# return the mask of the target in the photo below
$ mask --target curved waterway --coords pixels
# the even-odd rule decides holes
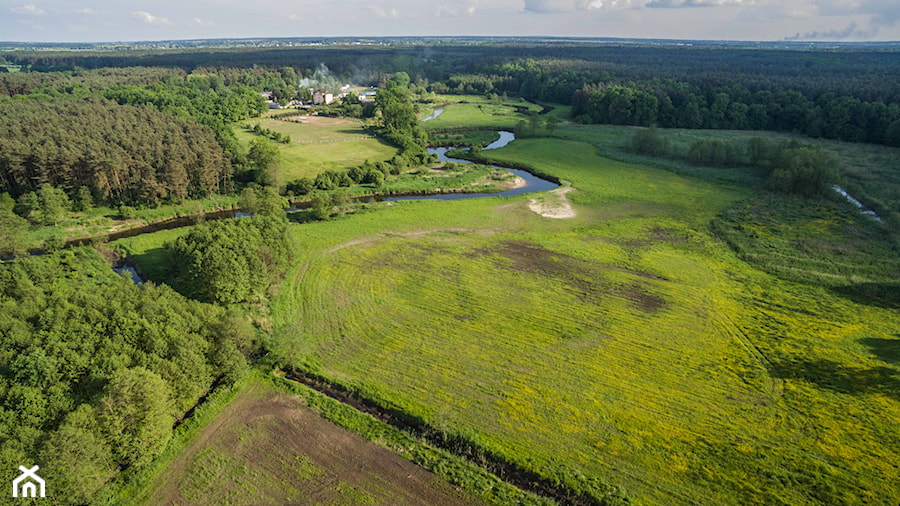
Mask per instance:
[[[420,121],[425,122],[426,122],[434,119],[441,115],[444,111],[444,107],[439,107],[435,109],[434,109],[432,113],[428,116],[424,118]]]
[[[512,196],[555,189],[559,184],[539,177],[524,170],[490,165],[493,168],[507,170],[526,182],[523,186],[500,192],[484,193],[439,193],[431,195],[415,195],[384,197],[374,197],[378,200],[390,201],[411,200],[453,200],[479,198]],[[197,215],[174,218],[140,227],[111,232],[102,237],[106,242],[159,231],[194,225],[199,221]],[[237,209],[210,212],[200,217],[205,220],[233,219],[252,215]],[[512,132],[499,131],[500,138],[482,149],[482,151],[501,148],[516,139]],[[440,161],[448,161],[463,164],[473,163],[471,161],[445,156],[452,147],[427,148],[430,154],[437,154]],[[66,246],[75,246],[88,244],[99,237],[88,237],[67,240]],[[116,265],[117,271],[128,272],[136,282],[140,277],[130,267],[123,265]],[[290,209],[297,210],[309,206],[301,204]],[[431,115],[437,117],[443,109],[438,109]],[[361,197],[366,200],[372,197]]]
[[[536,176],[523,170],[490,165],[494,168],[507,170],[526,182],[523,186],[500,192],[484,193],[452,193],[428,195],[386,197],[384,201],[417,200],[454,200],[491,197],[505,197],[550,190],[557,188],[559,184]],[[452,149],[462,149],[466,150],[469,148],[436,147],[427,149],[430,154],[437,154],[439,161],[468,164],[473,162],[462,159],[449,157],[445,154]],[[481,151],[501,148],[506,146],[516,138],[512,132],[504,131],[499,131],[500,138],[483,148]]]

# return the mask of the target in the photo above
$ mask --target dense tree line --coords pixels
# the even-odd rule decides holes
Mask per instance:
[[[282,208],[264,214],[257,210],[257,215],[245,218],[212,222],[195,227],[190,232],[165,246],[171,269],[172,286],[184,294],[199,300],[229,304],[248,301],[261,295],[270,284],[282,274],[288,263],[290,252],[290,245],[287,235],[287,221]]]
[[[150,85],[161,81],[168,76],[184,77],[187,73],[181,69],[138,67],[129,68],[107,68],[92,70],[80,70],[68,72],[23,72],[11,74],[0,74],[0,99],[13,96],[30,94],[51,97],[63,95],[70,96],[82,96],[118,85]]]
[[[18,100],[0,103],[0,191],[7,191],[16,196],[41,189],[44,183],[63,190],[74,199],[84,186],[98,202],[154,203],[209,195],[229,188],[232,168],[210,131],[192,120],[173,117],[149,107],[120,106],[98,97],[84,99]],[[37,224],[48,220],[36,219]]]
[[[254,348],[255,332],[243,318],[214,306],[187,299],[165,286],[139,286],[113,273],[93,250],[81,248],[41,257],[26,258],[0,264],[0,467],[3,481],[10,483],[17,473],[17,465],[32,462],[41,466],[41,475],[51,484],[55,501],[64,504],[87,504],[94,493],[123,468],[139,468],[158,455],[169,441],[174,422],[190,409],[219,376],[232,381],[247,367],[246,355]]]
[[[741,84],[705,90],[691,84],[669,80],[653,80],[644,82],[615,85],[600,84],[584,86],[572,96],[573,114],[577,119],[587,122],[623,125],[656,126],[671,128],[693,128],[790,131],[803,133],[810,136],[858,142],[867,142],[900,146],[900,103],[864,102],[856,98],[827,93],[812,101],[798,91],[782,90],[775,92],[764,90],[753,93]]]
[[[113,51],[12,51],[4,54],[8,61],[39,72],[110,67],[158,67],[177,68],[190,72],[212,65],[263,73],[263,69],[276,70],[289,66],[298,69],[313,69],[324,63],[345,82],[377,82],[376,74],[408,73],[413,81],[447,82],[452,76],[473,75],[495,76],[504,81],[500,87],[495,79],[491,84],[496,90],[540,100],[565,103],[584,84],[612,80],[646,80],[661,76],[695,84],[703,88],[743,83],[754,92],[761,89],[794,89],[811,98],[830,92],[867,101],[900,102],[900,89],[895,83],[900,64],[895,51],[876,48],[814,50],[798,47],[792,50],[759,49],[696,44],[691,46],[623,44],[585,41],[494,41],[478,44],[415,40],[405,43],[394,40],[391,45],[345,45],[281,48],[256,48]]]

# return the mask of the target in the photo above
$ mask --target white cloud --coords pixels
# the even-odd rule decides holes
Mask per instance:
[[[77,14],[90,15],[94,14],[96,12],[89,8],[83,8],[75,11]]]
[[[190,22],[191,25],[201,27],[209,27],[215,24],[213,21],[196,17],[194,17]]]
[[[661,8],[713,7],[735,5],[751,6],[756,4],[759,0],[525,0],[525,11],[536,13],[560,13],[600,9],[621,9],[634,7]]]
[[[10,10],[17,14],[37,16],[45,15],[45,11],[32,4],[26,4],[20,7],[15,7]]]
[[[149,24],[170,24],[171,22],[168,18],[155,16],[145,11],[136,11],[131,13],[132,17],[142,22]]]
[[[368,7],[376,16],[380,18],[396,18],[399,16],[399,12],[394,8],[387,10],[381,7],[370,5]]]
[[[480,4],[480,0],[469,0],[464,2],[459,2],[449,5],[445,3],[438,4],[435,8],[434,13],[434,17],[457,17],[465,15],[470,16],[474,15],[478,9]]]
[[[581,7],[591,5],[587,2],[576,0],[525,0],[524,11],[541,14],[546,13],[558,13],[571,12]]]
[[[748,6],[756,4],[754,0],[652,0],[644,5],[649,8],[666,8],[699,7],[713,7],[735,5],[741,5]]]

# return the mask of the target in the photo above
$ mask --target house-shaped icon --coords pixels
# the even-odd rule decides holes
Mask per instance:
[[[19,466],[19,470],[23,473],[12,482],[13,489],[13,497],[30,497],[34,498],[39,497],[45,497],[45,481],[35,473],[40,469],[37,465],[30,469],[23,466]],[[39,487],[39,496],[38,493],[38,485]]]

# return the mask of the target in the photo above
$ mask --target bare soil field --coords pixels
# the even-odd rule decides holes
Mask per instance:
[[[188,504],[382,504],[387,505],[418,504],[466,505],[480,502],[435,475],[387,450],[327,421],[305,406],[298,397],[280,391],[256,381],[237,397],[215,420],[202,430],[195,440],[159,479],[159,483],[148,504],[161,505]]]

